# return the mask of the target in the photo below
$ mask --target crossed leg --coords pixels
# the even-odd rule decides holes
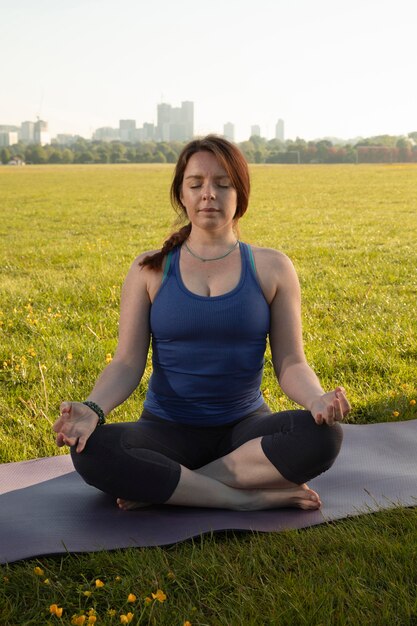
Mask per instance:
[[[320,496],[305,484],[298,485],[285,479],[268,459],[261,448],[261,437],[249,441],[230,453],[196,470],[191,470],[181,465],[180,479],[176,488],[165,504],[238,510],[256,510],[285,507],[298,507],[304,509],[318,509],[321,505]],[[117,503],[121,509],[127,510],[143,506],[142,504],[118,498]]]

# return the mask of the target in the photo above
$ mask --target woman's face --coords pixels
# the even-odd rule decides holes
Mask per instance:
[[[186,210],[188,218],[193,225],[200,228],[214,230],[222,228],[232,227],[237,207],[237,193],[231,182],[230,178],[213,153],[206,151],[201,151],[192,155],[187,164],[184,174],[181,193],[181,201]]]

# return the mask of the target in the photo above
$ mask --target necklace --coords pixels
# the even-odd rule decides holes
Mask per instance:
[[[206,258],[202,257],[197,254],[187,245],[186,241],[184,241],[184,245],[188,252],[194,257],[202,261],[202,262],[206,262],[218,260],[222,259],[226,257],[238,246],[240,240],[236,240],[236,241],[230,249],[224,254],[223,255],[211,258]]]

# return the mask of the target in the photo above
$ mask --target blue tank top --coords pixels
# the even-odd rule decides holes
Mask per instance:
[[[161,418],[182,423],[205,426],[221,425],[239,419],[260,407],[264,403],[260,388],[262,378],[267,335],[270,324],[270,310],[257,279],[251,250],[248,245],[240,242],[241,264],[241,275],[238,284],[232,291],[213,297],[200,296],[189,291],[182,281],[179,265],[180,248],[174,249],[167,273],[151,307],[150,318],[153,369],[144,404],[145,408]]]

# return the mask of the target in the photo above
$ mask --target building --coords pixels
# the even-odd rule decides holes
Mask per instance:
[[[111,127],[102,127],[95,130],[93,134],[93,140],[98,141],[109,142],[119,140],[119,130]]]
[[[34,143],[42,146],[46,145],[50,143],[50,138],[48,130],[48,123],[42,120],[38,120],[34,125]]]
[[[251,127],[251,131],[250,136],[252,136],[261,137],[261,133],[260,126],[258,125],[252,125]]]
[[[0,128],[0,148],[2,148],[10,146],[18,143],[18,132],[16,131],[2,131]]]
[[[279,118],[276,125],[275,134],[275,138],[279,140],[280,141],[284,142],[284,120],[280,119]]]
[[[35,123],[31,121],[22,122],[20,130],[20,140],[25,144],[33,144],[35,140]]]
[[[194,132],[194,102],[185,101],[181,103],[181,107],[173,107],[167,103],[160,103],[157,107],[157,116],[156,139],[160,141],[187,141],[193,138]]]
[[[65,146],[73,145],[80,138],[78,135],[66,134],[57,134],[55,140],[53,138],[52,142],[58,145]]]
[[[223,125],[223,134],[225,138],[232,142],[234,142],[235,138],[235,129],[234,125],[230,122],[227,123]]]
[[[136,138],[136,120],[119,120],[119,137],[122,142],[134,142]]]

